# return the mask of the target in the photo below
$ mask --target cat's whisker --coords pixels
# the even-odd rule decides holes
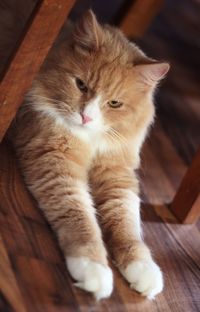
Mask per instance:
[[[112,141],[116,142],[116,135],[112,132],[111,131],[106,133],[109,140],[110,138],[111,140]],[[118,144],[118,141],[117,142]]]
[[[52,101],[56,103],[64,103],[64,102],[53,98],[45,97],[46,96],[37,95],[37,98],[43,99],[48,101]]]
[[[72,110],[67,107],[65,108],[60,108],[56,107],[56,110],[59,111],[68,112],[72,112]]]
[[[121,143],[126,144],[127,142],[125,138],[116,130],[114,128],[110,128],[110,134],[121,142]]]
[[[56,110],[60,112],[68,113],[70,113],[68,112],[73,113],[72,109],[70,108],[66,102],[57,100],[55,99],[43,96],[39,96],[38,94],[37,98],[43,100],[44,100],[52,104],[60,104],[65,105],[65,108],[62,108],[56,107]],[[37,103],[36,103],[30,99],[29,102],[29,104],[37,106]]]
[[[114,129],[113,128],[109,130],[111,131],[109,132],[108,133],[108,139],[111,139],[112,143],[117,144],[119,148],[123,153],[126,147],[127,141],[119,132],[118,132]]]
[[[63,104],[68,105],[65,101],[61,101],[53,98],[49,98],[44,96],[37,96],[37,98],[46,99],[44,100],[50,101],[54,103]]]
[[[41,101],[34,102],[33,100],[29,99],[29,101],[26,101],[23,105],[23,114],[24,114],[28,113],[31,108],[35,107],[37,111],[38,105],[40,102]],[[68,115],[73,113],[72,109],[71,108],[66,106],[65,108],[61,108],[57,107],[55,108],[57,112],[62,114],[66,114]],[[51,102],[48,100],[49,103],[54,104],[56,103],[52,102]]]
[[[124,146],[121,142],[116,136],[112,135],[109,133],[108,135],[107,133],[107,138],[110,142],[111,143],[115,143],[113,144],[118,145],[119,148],[122,149],[123,149]]]
[[[125,139],[117,130],[113,129],[112,128],[112,132],[119,138],[123,140],[125,140]]]

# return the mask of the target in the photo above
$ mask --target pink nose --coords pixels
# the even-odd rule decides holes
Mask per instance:
[[[80,113],[80,114],[82,118],[82,123],[85,124],[93,120],[92,119],[92,118],[83,113]]]

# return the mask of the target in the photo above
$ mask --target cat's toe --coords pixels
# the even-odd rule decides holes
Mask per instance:
[[[152,260],[141,260],[139,261],[134,261],[129,264],[125,269],[121,270],[122,275],[124,276],[126,280],[130,283],[130,287],[134,289],[140,293],[144,296],[148,297],[149,299],[153,299],[156,295],[162,291],[164,283],[163,282],[163,278],[162,273],[160,269],[156,263]]]
[[[90,259],[83,257],[78,258],[74,257],[66,257],[66,261],[68,269],[72,277],[77,281],[75,284],[78,287],[94,294],[94,295],[97,300],[108,297],[111,295],[113,288],[113,278],[111,269],[107,266],[101,264],[90,260]]]

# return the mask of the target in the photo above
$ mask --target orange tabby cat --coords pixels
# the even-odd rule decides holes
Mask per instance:
[[[152,258],[150,251],[142,239],[140,219],[140,200],[138,196],[138,180],[134,170],[139,166],[139,152],[149,126],[154,119],[153,93],[157,83],[167,72],[170,66],[166,63],[157,63],[149,58],[134,44],[129,42],[119,30],[107,25],[99,25],[93,13],[89,10],[75,26],[68,38],[60,47],[53,50],[45,62],[33,84],[19,113],[14,128],[14,142],[22,171],[28,187],[36,199],[57,236],[66,260],[67,267],[77,286],[94,294],[97,299],[108,297],[113,290],[113,277],[107,261],[107,253],[102,238],[102,232],[113,260],[130,286],[145,296],[152,298],[163,290],[163,280],[161,271]]]

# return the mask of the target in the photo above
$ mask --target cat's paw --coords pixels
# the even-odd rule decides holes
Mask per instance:
[[[83,257],[78,258],[74,257],[67,257],[66,260],[67,266],[70,274],[76,281],[75,286],[87,291],[93,293],[93,294],[97,300],[108,297],[111,295],[113,288],[113,278],[111,269],[107,266],[103,266],[102,264],[92,261],[90,259]]]
[[[139,261],[134,261],[129,264],[124,270],[121,270],[122,275],[124,276],[126,280],[130,283],[130,287],[134,289],[140,293],[144,296],[148,297],[149,299],[153,299],[156,295],[162,291],[164,283],[163,282],[163,278],[162,273],[160,269],[156,263],[152,260],[141,260]]]

